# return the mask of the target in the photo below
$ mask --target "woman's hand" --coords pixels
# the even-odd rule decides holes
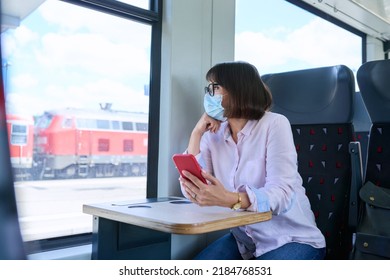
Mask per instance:
[[[203,114],[196,125],[194,129],[194,133],[195,132],[201,133],[202,136],[204,132],[209,131],[213,132],[214,134],[219,128],[221,123],[222,122],[213,118],[212,118],[205,113],[203,113]]]
[[[203,134],[208,130],[214,133],[219,129],[221,122],[212,118],[205,113],[204,113],[199,120],[193,130],[191,134],[187,150],[189,154],[197,155],[200,151],[200,140]]]
[[[237,202],[237,194],[229,191],[225,189],[221,182],[213,176],[204,171],[201,172],[203,176],[210,184],[205,184],[195,176],[190,173],[184,170],[183,173],[187,178],[180,177],[180,181],[183,185],[186,192],[187,196],[192,202],[197,204],[201,206],[215,206],[230,207]]]

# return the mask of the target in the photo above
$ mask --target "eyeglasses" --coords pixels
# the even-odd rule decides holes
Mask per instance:
[[[209,85],[204,88],[205,92],[205,94],[209,94],[210,96],[214,96],[215,92],[215,88],[219,86],[219,84],[217,83],[210,83]]]

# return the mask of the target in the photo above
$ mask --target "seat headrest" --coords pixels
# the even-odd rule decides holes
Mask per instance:
[[[357,80],[360,90],[363,99],[372,122],[374,123],[383,122],[390,122],[390,60],[378,60],[364,63],[357,71]]]
[[[270,88],[273,98],[272,111],[278,113],[285,115],[289,120],[291,124],[314,124],[351,123],[353,115],[353,101],[355,90],[355,85],[353,73],[349,68],[343,65],[338,65],[334,66],[324,67],[295,71],[263,75],[262,78],[265,84]]]

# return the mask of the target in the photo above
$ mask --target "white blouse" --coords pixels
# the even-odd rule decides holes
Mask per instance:
[[[196,157],[203,169],[213,175],[230,191],[248,193],[251,204],[247,211],[272,211],[273,215],[271,220],[241,227],[235,228],[231,230],[237,241],[239,249],[244,259],[256,257],[290,242],[296,242],[308,244],[316,248],[325,248],[325,241],[324,237],[316,225],[313,213],[299,174],[297,168],[297,157],[289,121],[282,115],[270,112],[266,112],[264,116],[258,121],[248,121],[244,128],[239,132],[237,144],[232,140],[228,122],[223,122],[219,130],[215,133],[207,132],[202,136],[200,148],[201,152]]]

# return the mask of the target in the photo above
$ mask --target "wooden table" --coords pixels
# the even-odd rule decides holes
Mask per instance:
[[[83,213],[93,215],[93,246],[92,259],[176,259],[191,258],[194,253],[194,247],[203,247],[212,241],[212,233],[243,225],[266,221],[271,219],[271,212],[260,213],[243,211],[234,211],[230,209],[221,207],[201,207],[182,198],[174,197],[147,199],[140,201],[130,201],[89,205],[83,205]]]

